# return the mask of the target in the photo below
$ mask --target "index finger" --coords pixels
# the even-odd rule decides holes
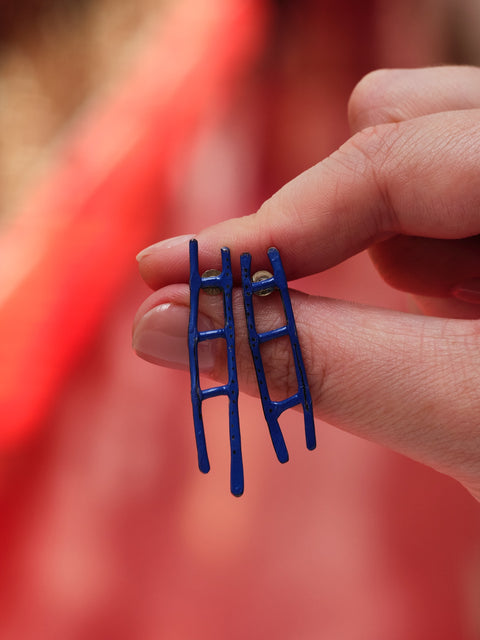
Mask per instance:
[[[239,269],[239,255],[245,251],[252,254],[254,268],[264,266],[266,250],[273,245],[279,249],[288,279],[294,279],[327,269],[373,244],[396,233],[435,238],[454,239],[480,234],[480,183],[478,176],[480,153],[480,109],[432,114],[402,122],[371,127],[357,133],[329,157],[294,179],[263,204],[256,214],[225,221],[201,231],[198,235],[201,268],[213,268],[218,265],[221,246],[230,246],[233,264]],[[140,270],[147,283],[154,289],[173,283],[188,281],[188,236],[153,245],[139,255]]]

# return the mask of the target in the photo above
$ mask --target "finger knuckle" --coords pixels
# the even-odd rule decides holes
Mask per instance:
[[[366,185],[375,190],[372,194],[372,200],[378,203],[377,210],[372,212],[372,219],[375,217],[379,232],[397,230],[398,222],[392,195],[392,187],[396,182],[396,172],[401,173],[401,165],[405,150],[404,132],[399,124],[389,125],[377,125],[364,129],[353,136],[328,159],[331,168],[342,176],[342,184],[348,184],[349,175],[356,183],[359,176],[364,180]]]

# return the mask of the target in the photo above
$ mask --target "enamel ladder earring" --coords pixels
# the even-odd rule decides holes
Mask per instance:
[[[244,306],[249,342],[264,414],[277,458],[282,463],[288,461],[288,452],[278,420],[283,411],[300,404],[303,409],[306,441],[307,448],[311,450],[316,447],[316,441],[312,402],[299,342],[287,282],[278,250],[270,247],[268,254],[273,273],[262,271],[251,276],[251,254],[243,253],[240,260]],[[235,353],[235,336],[232,299],[233,280],[229,248],[221,248],[222,272],[210,270],[200,275],[198,259],[198,242],[193,238],[190,242],[190,314],[188,336],[192,407],[199,468],[204,474],[210,470],[202,413],[202,402],[212,397],[222,395],[229,397],[229,425],[231,464],[231,476],[230,487],[233,495],[240,496],[244,490],[244,479],[238,408],[238,384]],[[271,400],[265,375],[260,346],[265,342],[283,337],[289,336],[295,368],[297,383],[297,393],[280,401]],[[225,385],[201,389],[198,361],[198,345],[200,341],[224,338],[227,347],[228,381]],[[286,325],[265,332],[258,332],[255,325],[253,295],[267,295],[276,289],[280,292],[286,320]],[[197,325],[198,319],[199,296],[201,288],[208,293],[223,293],[225,323],[223,328],[200,332]]]

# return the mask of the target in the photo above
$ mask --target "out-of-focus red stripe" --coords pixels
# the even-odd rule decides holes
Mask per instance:
[[[106,309],[130,270],[135,253],[151,239],[153,229],[158,228],[161,207],[168,195],[167,181],[162,179],[171,163],[179,162],[196,125],[212,105],[228,96],[229,87],[241,69],[248,64],[261,42],[265,15],[262,4],[257,0],[175,0],[171,13],[162,16],[121,85],[86,113],[75,126],[40,185],[29,193],[26,204],[0,236],[0,448],[18,443],[34,430],[51,405],[63,379],[91,338]]]

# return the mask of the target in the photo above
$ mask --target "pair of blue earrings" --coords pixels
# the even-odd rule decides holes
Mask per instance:
[[[258,386],[264,414],[277,458],[282,464],[288,460],[288,451],[278,421],[281,414],[288,409],[302,404],[304,416],[306,443],[308,449],[315,449],[316,443],[312,402],[299,342],[285,275],[278,250],[270,247],[268,254],[273,273],[261,272],[258,279],[251,276],[251,256],[248,252],[241,255],[241,273],[244,303],[250,348],[255,368]],[[191,397],[199,468],[204,474],[210,470],[202,412],[202,403],[212,397],[224,395],[229,398],[229,429],[231,461],[230,487],[233,495],[240,496],[244,490],[244,478],[238,407],[238,384],[235,351],[235,336],[232,300],[233,280],[229,248],[221,248],[222,272],[210,270],[199,275],[198,244],[194,238],[189,245],[190,259],[190,312],[188,338],[191,384]],[[284,336],[289,336],[295,367],[298,389],[295,394],[281,401],[271,401],[259,348],[261,344]],[[228,384],[205,389],[201,389],[198,362],[198,346],[200,342],[215,339],[225,339],[227,347]],[[253,294],[266,295],[276,288],[280,292],[286,319],[286,325],[266,332],[257,332],[254,315]],[[198,331],[199,294],[201,289],[223,292],[225,325],[221,328],[205,331]]]

